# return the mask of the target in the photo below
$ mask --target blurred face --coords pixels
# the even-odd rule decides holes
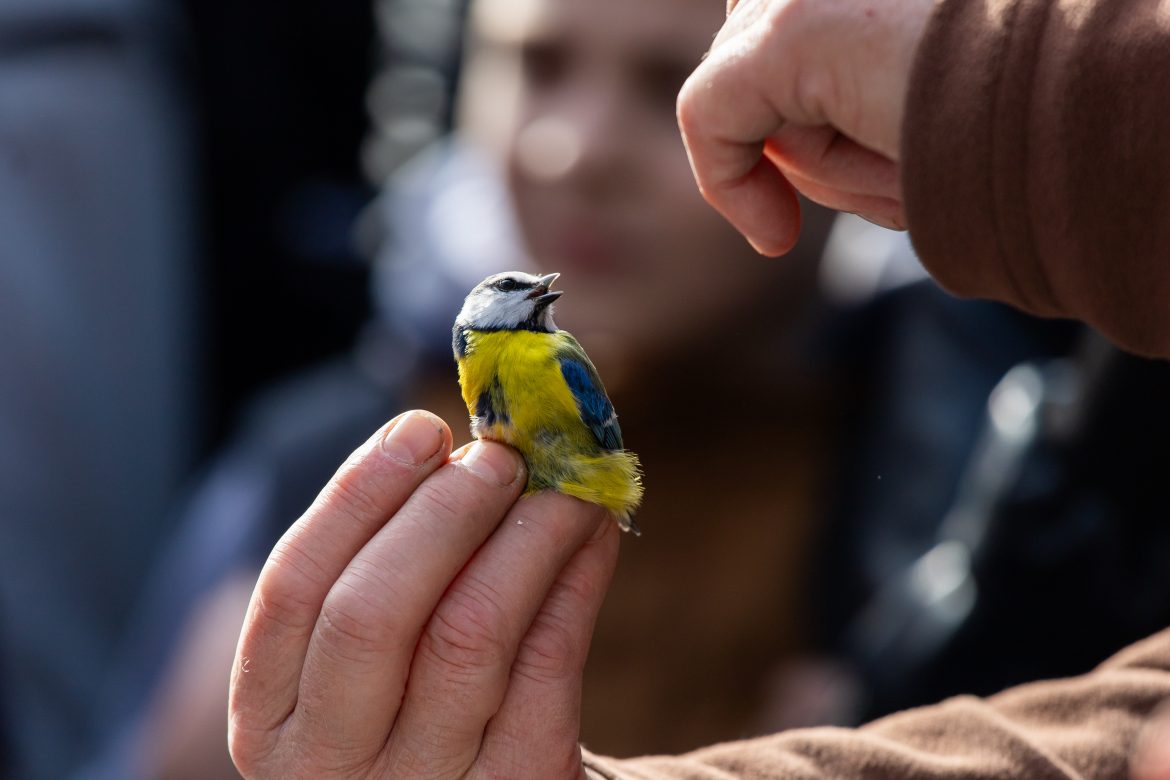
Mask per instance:
[[[515,83],[494,93],[514,96],[499,132],[511,191],[524,240],[539,271],[560,271],[565,295],[557,305],[557,322],[577,334],[590,350],[619,351],[626,362],[685,347],[694,336],[721,328],[734,333],[737,314],[765,297],[776,298],[776,283],[797,264],[761,258],[700,198],[693,180],[674,117],[677,92],[708,46],[723,18],[724,0],[479,0],[475,18],[480,36],[511,53]]]

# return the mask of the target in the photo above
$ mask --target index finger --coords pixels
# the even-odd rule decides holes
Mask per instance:
[[[311,507],[293,524],[275,546],[258,579],[245,620],[233,667],[231,701],[233,730],[261,734],[280,724],[294,709],[300,670],[325,597],[353,557],[403,504],[426,477],[445,462],[451,446],[451,435],[443,421],[425,412],[409,412],[394,419],[353,453],[322,491]]]
[[[456,577],[504,517],[525,485],[523,462],[517,452],[498,443],[477,441],[455,453],[447,464],[428,477],[385,526],[355,555],[326,597],[309,643],[299,684],[295,711],[285,726],[285,735],[303,767],[320,760],[332,767],[357,767],[380,752],[397,718],[409,674],[413,684],[412,660],[422,629]]]
[[[751,73],[752,59],[740,36],[715,49],[685,83],[678,97],[677,112],[679,127],[696,182],[703,197],[737,229],[759,253],[774,256],[786,253],[795,243],[800,231],[800,211],[795,190],[763,152],[766,140],[784,125],[781,116],[757,87]]]

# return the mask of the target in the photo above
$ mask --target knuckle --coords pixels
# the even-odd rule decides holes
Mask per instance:
[[[549,612],[555,611],[561,615],[573,615],[591,611],[604,599],[607,583],[599,582],[579,569],[569,573],[558,582],[550,594],[548,601],[552,608]],[[615,532],[609,532],[596,544],[607,544],[612,548],[621,542]]]
[[[834,74],[818,64],[799,67],[796,71],[794,80],[795,88],[795,103],[801,113],[801,118],[810,122],[825,122],[840,103],[840,86]]]
[[[494,526],[499,521],[515,499],[510,492],[489,486],[484,480],[469,473],[466,468],[452,464],[433,478],[423,482],[416,489],[399,515],[403,521],[418,525],[435,534],[448,534],[455,528],[486,530],[483,525],[490,522]]]
[[[465,582],[448,595],[435,611],[424,635],[424,648],[431,657],[453,669],[473,672],[494,667],[503,663],[506,656],[506,644],[502,636],[506,618],[498,601],[487,586]]]
[[[682,85],[676,98],[676,119],[683,136],[691,136],[696,134],[701,114],[701,103],[695,75],[691,74]]]
[[[348,746],[338,744],[335,733],[327,737],[300,735],[290,750],[290,755],[284,763],[296,767],[296,771],[284,771],[273,777],[350,778],[363,778],[375,775],[371,770],[377,759],[377,750],[371,750],[368,745]]]
[[[311,595],[322,581],[324,576],[316,562],[296,545],[295,540],[286,538],[278,542],[258,580],[254,601],[254,607],[258,618],[286,628],[298,630],[308,628],[316,619],[319,606]]]
[[[456,487],[449,484],[440,485],[429,481],[423,483],[415,492],[413,498],[422,514],[428,517],[439,518],[451,518],[460,517],[466,514],[466,507],[462,505],[462,498],[470,491],[465,487]]]
[[[565,680],[583,673],[588,651],[591,627],[579,618],[594,611],[604,594],[603,587],[586,576],[572,573],[554,585],[547,598],[544,606],[534,620],[519,650],[513,671],[535,681],[546,683]],[[616,540],[616,535],[612,533],[608,535]]]
[[[381,654],[394,645],[402,633],[393,616],[382,609],[353,585],[347,582],[339,582],[339,587],[331,591],[322,607],[316,630],[317,635],[326,649],[343,660],[358,661],[367,659],[372,655]]]
[[[233,712],[229,718],[227,741],[229,755],[238,770],[244,778],[253,778],[263,776],[264,770],[278,743],[278,730],[270,728],[259,728],[249,725],[246,719]]]
[[[436,780],[457,780],[468,777],[467,759],[463,756],[445,755],[451,748],[446,744],[431,744],[436,741],[425,737],[406,744],[396,745],[394,750],[388,751],[375,776],[389,778],[424,777]]]
[[[514,673],[539,682],[548,682],[572,676],[584,662],[584,655],[565,619],[550,613],[541,613],[536,619],[516,658],[513,668]]]
[[[378,495],[370,489],[369,477],[363,463],[348,463],[337,472],[323,491],[319,500],[330,507],[341,512],[358,523],[364,524],[373,519],[381,519],[386,511]]]
[[[498,732],[493,737],[490,752],[486,753],[466,776],[466,780],[542,780],[546,778],[575,778],[581,776],[582,762],[576,727],[550,722],[547,726],[551,732],[565,731],[567,735],[561,739],[564,745],[563,750],[544,750],[538,763],[534,763],[531,747],[533,736],[511,730]]]

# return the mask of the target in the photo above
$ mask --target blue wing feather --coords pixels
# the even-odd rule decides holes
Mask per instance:
[[[574,340],[558,357],[562,374],[576,401],[583,421],[603,448],[610,450],[617,450],[623,447],[620,427],[612,404],[607,396],[598,374],[588,357]]]

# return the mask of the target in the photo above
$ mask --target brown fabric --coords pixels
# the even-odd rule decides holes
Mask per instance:
[[[1169,629],[1126,649],[1086,676],[1065,680],[1034,683],[1016,688],[985,700],[961,696],[934,706],[899,713],[856,730],[829,728],[795,730],[764,738],[718,745],[678,757],[647,757],[618,761],[585,753],[587,767],[603,777],[621,780],[811,780],[815,778],[906,778],[910,780],[972,780],[976,778],[1034,780],[1078,778],[1126,778],[1128,762],[1138,734],[1153,708],[1170,694],[1170,633]]]
[[[917,58],[908,104],[903,156],[905,197],[912,238],[930,272],[956,294],[1000,299],[1040,315],[1074,317],[1090,322],[1124,346],[1142,353],[1170,357],[1170,38],[1170,14],[1154,0],[943,0],[937,7]],[[1136,736],[1152,709],[1170,694],[1170,633],[1169,629],[1131,647],[1083,677],[1020,686],[985,700],[963,697],[895,715],[855,730],[815,728],[715,746],[684,755],[615,760],[584,753],[587,765],[595,775],[623,780],[810,778],[1124,778]]]
[[[959,295],[999,299],[1040,315],[1072,317],[1087,321],[1124,347],[1146,355],[1170,356],[1170,63],[1170,17],[1164,4],[1152,0],[945,0],[938,5],[917,57],[908,100],[903,145],[904,187],[910,234],[928,270],[948,289]]]

